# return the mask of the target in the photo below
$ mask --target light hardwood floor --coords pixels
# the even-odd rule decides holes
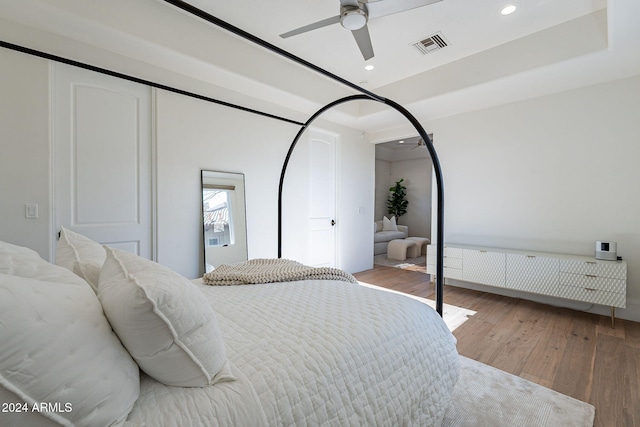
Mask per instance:
[[[452,332],[458,340],[457,348],[460,354],[594,405],[596,409],[595,427],[640,427],[640,323],[617,319],[615,329],[611,328],[610,318],[582,312],[446,285],[444,303],[472,310],[477,312]],[[376,265],[374,269],[355,274],[360,281],[434,300],[434,289],[427,274],[420,271],[410,271]]]

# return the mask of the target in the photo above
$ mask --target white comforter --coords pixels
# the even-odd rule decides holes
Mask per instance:
[[[435,311],[423,303],[407,297],[358,285],[334,281],[302,281],[295,282],[223,287],[213,287],[197,282],[217,313],[228,356],[238,380],[203,388],[182,388],[165,386],[147,377],[141,382],[141,395],[129,417],[133,424],[150,426],[258,426],[262,425],[297,426],[424,426],[439,425],[460,372],[454,338]]]

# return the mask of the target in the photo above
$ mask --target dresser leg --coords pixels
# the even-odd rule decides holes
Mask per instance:
[[[615,329],[615,307],[613,306],[611,306],[611,325],[612,329]]]

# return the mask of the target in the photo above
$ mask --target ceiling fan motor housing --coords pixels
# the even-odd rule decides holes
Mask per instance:
[[[341,6],[340,23],[345,28],[352,31],[360,29],[366,25],[368,20],[367,12],[364,8],[364,6],[360,7],[356,6]]]

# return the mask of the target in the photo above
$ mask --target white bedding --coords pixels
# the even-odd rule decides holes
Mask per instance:
[[[213,287],[196,282],[216,312],[230,362],[238,381],[201,388],[168,387],[142,375],[140,396],[127,420],[135,425],[158,426],[250,426],[271,425],[294,426],[364,426],[424,426],[439,425],[460,372],[454,338],[435,311],[421,302],[399,295],[344,282],[308,281],[222,287]]]
[[[111,329],[98,298],[88,283],[64,267],[49,264],[31,250],[0,242],[0,356],[0,400],[3,404],[0,425],[13,426],[67,425],[116,427],[127,417],[126,427],[199,426],[375,426],[438,426],[447,406],[460,370],[454,339],[439,316],[429,306],[405,296],[345,282],[320,280],[221,287],[194,282],[192,291],[181,293],[165,304],[188,306],[186,299],[202,303],[217,319],[233,380],[203,387],[167,386],[138,371],[138,367]],[[147,280],[150,287],[160,276],[135,276],[136,280]],[[105,264],[100,272],[99,289],[109,270]],[[145,259],[145,269],[164,271]],[[175,373],[169,365],[164,365],[167,374]],[[162,306],[156,313],[167,313]]]

